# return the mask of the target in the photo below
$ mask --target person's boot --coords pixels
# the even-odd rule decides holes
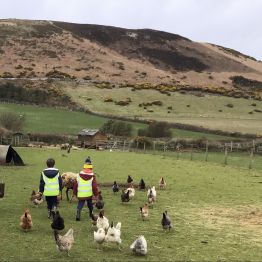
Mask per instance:
[[[76,221],[80,221],[81,211],[82,210],[77,209],[76,217]]]

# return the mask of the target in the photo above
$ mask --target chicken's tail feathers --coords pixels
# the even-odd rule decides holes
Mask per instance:
[[[121,229],[121,222],[118,222],[115,228],[119,230]]]

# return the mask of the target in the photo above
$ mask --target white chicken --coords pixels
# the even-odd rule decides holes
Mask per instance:
[[[130,249],[135,253],[133,254],[142,255],[146,255],[147,253],[147,242],[144,236],[142,235],[140,236],[130,245]]]
[[[69,256],[69,251],[70,251],[72,247],[74,242],[74,238],[73,234],[74,232],[72,228],[70,228],[64,236],[60,235],[57,230],[54,230],[54,235],[57,247],[58,250],[62,252],[62,251],[66,251],[68,256]]]
[[[100,211],[99,216],[98,216],[96,225],[98,229],[103,228],[105,232],[109,227],[109,223],[108,219],[104,216],[104,211]]]
[[[154,185],[153,187],[148,189],[147,196],[148,196],[148,198],[151,193],[154,199],[154,203],[156,201],[156,197],[157,195],[156,190]]]
[[[106,231],[102,228],[100,228],[96,231],[94,231],[94,238],[95,242],[99,243],[97,244],[102,244],[105,240],[105,235],[106,237],[105,232]]]
[[[125,192],[126,194],[129,190],[129,198],[133,198],[135,195],[135,189],[132,187],[130,187],[126,189]]]
[[[112,221],[110,228],[109,226],[107,233],[105,237],[105,241],[108,242],[113,242],[118,244],[120,250],[120,245],[122,242],[121,237],[120,239],[121,233],[121,222],[118,222],[116,226],[114,228],[113,223]]]

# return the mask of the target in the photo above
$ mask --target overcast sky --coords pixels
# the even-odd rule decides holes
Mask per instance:
[[[148,28],[160,30],[178,34],[199,42],[208,42],[221,45],[235,49],[245,54],[250,55],[262,61],[262,0],[0,0],[0,18],[34,19],[41,20],[53,20],[79,23],[109,25],[135,29],[144,28]]]

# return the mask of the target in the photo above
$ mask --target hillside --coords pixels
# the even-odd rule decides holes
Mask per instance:
[[[262,62],[231,49],[211,44],[194,42],[181,36],[164,32],[149,29],[133,30],[108,26],[76,24],[60,22],[20,20],[9,19],[11,20],[0,20],[0,51],[1,55],[0,66],[0,76],[5,77],[18,77],[22,78],[43,77],[68,77],[98,81],[106,81],[112,84],[139,84],[148,83],[152,85],[164,85],[181,88],[202,88],[206,90],[223,90],[222,95],[227,90],[235,89],[239,92],[239,87],[234,86],[234,82],[230,77],[241,75],[251,80],[262,81]],[[261,86],[254,91],[252,86],[246,86],[245,91],[257,92],[257,97],[261,97]],[[60,71],[54,73],[54,70]]]

